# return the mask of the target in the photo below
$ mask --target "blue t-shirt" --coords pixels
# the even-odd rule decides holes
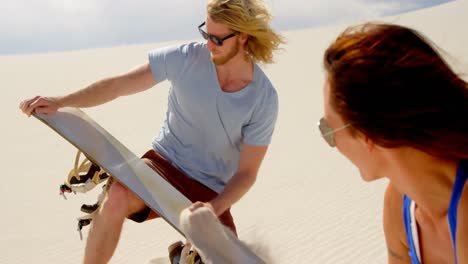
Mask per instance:
[[[229,93],[222,91],[217,78],[216,69],[210,58],[210,54],[205,44],[199,43],[190,43],[183,45],[160,49],[150,52],[149,61],[152,72],[157,83],[167,80],[171,83],[168,101],[168,108],[164,122],[159,134],[153,141],[153,148],[163,155],[177,167],[191,177],[219,193],[223,190],[225,185],[237,170],[239,161],[241,144],[246,144],[263,146],[270,144],[278,112],[278,100],[276,91],[259,66],[255,64],[252,82],[241,91]]]

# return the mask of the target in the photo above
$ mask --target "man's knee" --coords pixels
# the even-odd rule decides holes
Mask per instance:
[[[120,183],[115,181],[110,187],[108,191],[107,196],[103,203],[101,212],[104,214],[112,215],[119,218],[128,216],[145,208],[145,205],[138,196],[137,196]]]
[[[124,186],[117,182],[113,182],[109,189],[101,207],[100,214],[102,215],[121,218],[125,216],[129,206],[128,195],[128,190]]]

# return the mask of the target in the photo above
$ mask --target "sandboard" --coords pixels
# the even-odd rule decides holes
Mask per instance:
[[[180,234],[184,235],[180,227],[180,223],[179,219],[181,211],[193,203],[166,181],[108,132],[93,120],[84,112],[76,108],[63,108],[53,114],[41,114],[33,113],[34,116],[47,125],[81,151],[93,162],[101,167],[138,196],[153,210],[177,230]]]
[[[181,227],[181,212],[192,204],[192,202],[160,176],[120,142],[85,113],[77,108],[67,108],[60,108],[55,114],[42,114],[32,113],[35,117],[44,123],[85,154],[85,156],[93,162],[101,167],[139,197],[144,203],[159,215],[184,237],[185,235]],[[253,261],[248,263],[264,263],[260,258],[247,247],[243,246],[239,249]],[[149,263],[167,263],[168,257],[151,259]],[[218,221],[217,224],[221,225]]]

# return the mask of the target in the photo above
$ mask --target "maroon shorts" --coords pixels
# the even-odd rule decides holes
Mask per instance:
[[[176,168],[165,158],[154,150],[150,150],[143,155],[142,159],[147,159],[151,161],[151,167],[162,177],[169,183],[189,199],[193,202],[199,201],[204,202],[208,202],[216,197],[219,194],[204,185],[189,177]],[[143,222],[147,220],[159,217],[157,214],[148,207],[129,216],[128,218],[136,222]],[[235,225],[229,208],[218,217],[221,223],[226,226],[236,234],[237,234]]]

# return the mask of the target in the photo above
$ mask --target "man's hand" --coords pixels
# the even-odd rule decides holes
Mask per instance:
[[[198,201],[194,203],[188,208],[188,209],[192,212],[196,210],[196,209],[201,207],[205,207],[209,209],[217,216],[218,216],[223,212],[216,212],[216,211],[211,203],[207,202],[205,202],[207,203]]]
[[[217,216],[219,216],[229,208],[243,196],[251,187],[255,182],[258,170],[267,150],[268,146],[258,146],[243,144],[241,147],[241,152],[239,166],[237,171],[229,181],[222,192],[218,194],[215,198],[208,202],[202,202],[198,201],[192,204],[188,209],[192,212],[198,208],[203,207],[207,207]]]
[[[57,98],[51,97],[34,96],[36,97],[29,99],[25,100],[20,103],[19,107],[22,111],[25,114],[29,117],[34,112],[42,114],[48,114],[55,113],[60,107],[60,105]]]

